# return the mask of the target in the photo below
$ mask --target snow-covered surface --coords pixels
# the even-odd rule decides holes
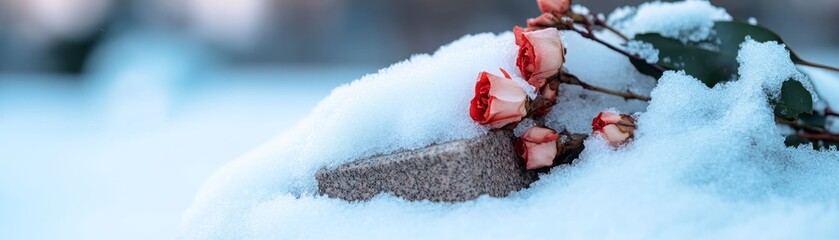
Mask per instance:
[[[510,33],[470,35],[442,48],[432,55],[420,55],[335,90],[300,125],[259,149],[225,166],[208,180],[184,218],[184,237],[199,239],[257,238],[480,238],[609,238],[632,239],[667,238],[839,238],[839,169],[839,152],[786,147],[767,100],[778,96],[782,82],[793,77],[812,90],[809,79],[789,61],[789,54],[781,44],[746,42],[738,56],[740,80],[708,88],[699,81],[680,72],[668,72],[658,82],[637,72],[624,57],[572,33],[563,33],[563,40],[568,50],[566,69],[591,84],[653,96],[653,102],[645,103],[586,91],[574,86],[562,86],[557,104],[545,122],[549,127],[577,132],[589,132],[591,119],[597,112],[609,109],[625,112],[641,112],[635,140],[615,151],[597,137],[585,141],[586,149],[574,165],[556,168],[531,187],[504,198],[483,197],[478,200],[455,204],[411,202],[383,194],[367,202],[353,203],[317,196],[314,172],[320,168],[367,156],[484,134],[486,129],[472,123],[467,114],[476,73],[502,67],[517,75],[514,65],[515,47]],[[706,2],[693,0],[679,3],[651,3],[615,11],[609,21],[632,34],[655,30],[686,41],[707,37],[714,20],[729,20],[730,15]]]
[[[392,239],[412,238],[657,239],[690,238],[713,239],[839,239],[839,157],[836,152],[784,147],[765,100],[777,93],[778,82],[792,75],[807,82],[791,68],[784,51],[778,45],[750,43],[744,47],[740,80],[710,89],[690,77],[671,71],[659,82],[637,73],[625,58],[571,33],[562,35],[568,50],[566,69],[591,84],[653,96],[651,104],[589,92],[573,86],[564,86],[547,125],[576,132],[589,132],[591,118],[601,111],[641,112],[637,140],[615,151],[598,139],[588,140],[582,157],[575,165],[558,167],[531,187],[506,198],[483,197],[475,201],[453,204],[410,202],[384,195],[368,202],[352,203],[315,196],[313,171],[320,167],[371,154],[483,134],[486,130],[468,120],[468,102],[479,70],[499,74],[499,66],[518,76],[513,57],[515,47],[510,33],[498,35],[484,34],[464,38],[431,56],[422,55],[340,88],[314,107],[331,89],[372,69],[335,69],[296,66],[260,71],[237,71],[207,64],[203,58],[169,42],[157,42],[130,54],[118,48],[105,55],[87,83],[61,76],[21,76],[0,74],[0,239],[171,239],[177,230],[186,239],[336,239],[359,238]],[[839,74],[803,67],[824,101],[839,107]],[[806,60],[839,66],[838,50],[798,51]],[[215,169],[247,149],[279,133],[280,137],[218,170],[195,197],[197,186]],[[698,11],[718,12],[694,0]],[[620,41],[612,35],[602,34],[612,42]],[[132,42],[143,35],[123,39]]]
[[[706,40],[713,30],[714,21],[727,21],[732,19],[725,9],[716,7],[706,0],[686,0],[675,2],[661,2],[657,1],[642,4],[636,7],[628,6],[617,9],[610,14],[607,22],[618,29],[623,33],[630,37],[643,33],[656,32],[664,36],[682,40],[684,42]]]
[[[654,89],[655,81],[637,73],[627,60],[589,41],[570,34],[563,37],[569,49],[567,69],[592,84],[651,95],[653,100],[647,105],[564,86],[558,102],[547,122],[550,127],[586,132],[594,113],[611,108],[624,112],[646,111],[639,116],[635,141],[615,151],[600,138],[589,139],[579,160],[574,165],[557,167],[531,187],[504,198],[485,197],[463,203],[410,202],[384,194],[370,201],[353,203],[317,196],[314,172],[319,168],[371,155],[484,134],[486,129],[472,123],[467,114],[477,72],[499,68],[513,69],[515,48],[511,34],[466,36],[431,55],[420,55],[335,90],[315,108],[311,115],[286,134],[222,168],[208,180],[185,215],[183,237],[197,239],[295,239],[299,238],[412,239],[466,238],[521,239],[571,238],[664,239],[734,239],[739,238],[822,239],[839,237],[839,151],[814,151],[808,147],[786,148],[767,99],[777,96],[782,82],[793,77],[809,86],[808,78],[796,70],[783,46],[773,43],[745,43],[739,56],[741,80],[708,88],[698,80],[678,72],[667,72]]]

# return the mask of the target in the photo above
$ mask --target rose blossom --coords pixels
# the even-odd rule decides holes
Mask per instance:
[[[473,120],[481,124],[489,125],[493,128],[500,128],[508,124],[520,121],[527,114],[525,106],[526,105],[527,95],[520,85],[513,81],[510,76],[505,70],[501,69],[505,77],[502,77],[485,72],[480,72],[475,88],[475,95],[470,104],[470,114]]]
[[[557,154],[557,140],[559,136],[554,130],[542,127],[534,126],[526,131],[518,140],[516,143],[516,150],[525,161],[526,169],[530,170],[545,167],[552,166]]]
[[[519,50],[516,63],[527,82],[538,89],[540,89],[545,85],[547,78],[556,75],[564,62],[564,53],[565,51],[560,39],[558,30],[554,28],[548,28],[532,31],[516,26],[514,29],[514,33]]]
[[[564,14],[566,12],[570,9],[571,0],[537,0],[537,4],[540,10],[544,13],[554,13],[560,15]]]
[[[601,112],[597,117],[593,119],[592,126],[593,133],[598,133],[614,147],[619,145],[634,137],[635,125],[634,120],[631,116],[624,114],[618,114],[610,112]]]

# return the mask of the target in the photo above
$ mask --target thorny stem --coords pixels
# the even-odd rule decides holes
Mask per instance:
[[[592,85],[582,81],[574,75],[565,73],[561,73],[555,78],[561,83],[580,86],[586,90],[595,91],[603,93],[622,97],[626,100],[633,99],[644,101],[649,101],[652,99],[648,96],[645,96],[636,94],[629,91],[620,91],[612,90]]]

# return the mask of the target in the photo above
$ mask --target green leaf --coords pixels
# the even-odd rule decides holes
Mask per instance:
[[[721,52],[733,53],[736,54],[739,50],[739,45],[745,41],[746,36],[749,36],[756,41],[762,42],[774,41],[784,45],[784,42],[780,36],[774,32],[768,29],[763,27],[742,22],[730,21],[719,21],[715,23],[714,29],[716,33],[715,35],[718,40],[719,47]],[[801,58],[787,46],[787,48],[790,52],[791,58],[793,62],[798,63],[802,62]]]
[[[646,61],[631,59],[630,57],[630,61],[633,66],[641,73],[645,75],[650,76],[656,79],[660,79],[663,74],[663,72],[661,72],[647,64],[647,62]]]
[[[687,74],[691,75],[699,79],[711,87],[720,82],[731,80],[739,65],[736,59],[740,45],[749,36],[753,39],[760,42],[775,41],[782,44],[784,43],[780,36],[772,31],[763,27],[742,22],[728,21],[717,21],[714,27],[715,35],[710,38],[700,42],[683,43],[678,40],[664,37],[656,33],[648,33],[636,35],[634,39],[646,42],[651,44],[660,51],[659,60],[657,64],[672,70],[685,70]],[[660,79],[661,73],[641,61],[630,60],[639,72]],[[806,63],[791,50],[790,51],[793,62],[801,64]],[[670,58],[671,62],[663,61]]]
[[[806,113],[811,113],[813,108],[813,102],[810,93],[800,82],[793,80],[788,80],[783,83],[779,99],[774,102],[774,107],[775,115],[787,119],[795,119],[799,114]]]
[[[719,82],[733,80],[739,64],[736,60],[736,51],[732,53],[711,50],[694,44],[685,44],[678,40],[667,38],[655,33],[637,34],[634,39],[652,44],[655,48],[659,50],[659,60],[656,64],[672,70],[683,70],[688,74],[697,78],[711,88]],[[661,74],[639,61],[632,61],[632,63],[641,73],[659,78]]]
[[[671,70],[683,70],[688,74],[697,78],[711,88],[718,83],[735,79],[735,75],[739,65],[736,58],[741,43],[749,36],[759,42],[772,41],[783,43],[782,39],[775,33],[762,27],[738,22],[717,22],[715,26],[716,35],[706,41],[684,43],[678,40],[664,37],[656,33],[637,34],[634,39],[652,44],[659,52],[659,60],[657,64]],[[787,80],[783,85],[779,99],[773,101],[776,116],[787,119],[795,119],[799,114],[812,112],[812,99],[810,94],[799,81]],[[632,60],[632,64],[642,73],[660,79],[661,73],[650,67],[645,62]],[[796,54],[791,52],[792,61],[800,60]]]

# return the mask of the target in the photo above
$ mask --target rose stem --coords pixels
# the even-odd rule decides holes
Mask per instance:
[[[642,62],[660,72],[668,70],[663,67],[656,64],[648,63],[647,60],[616,47],[598,38],[592,33],[589,26],[586,27],[587,31],[585,32],[576,28],[572,27],[569,29],[576,32],[582,36],[589,39],[593,40],[605,46],[634,60]]]
[[[839,135],[835,135],[828,133],[800,133],[795,136],[803,139],[816,140],[828,141],[835,142],[839,142]]]
[[[622,97],[626,100],[631,99],[635,99],[643,101],[650,101],[651,97],[640,95],[635,94],[630,91],[625,92],[612,90],[603,88],[602,87],[594,86],[582,81],[574,75],[564,73],[560,73],[561,76],[557,76],[557,80],[562,83],[573,85],[577,85],[587,90],[600,92],[603,93]]]
[[[597,25],[604,28],[617,35],[621,38],[626,42],[630,41],[629,40],[629,38],[609,25],[600,19],[599,18],[595,18],[595,25]]]
[[[785,119],[776,117],[775,120],[776,123],[784,124],[789,126],[797,130],[802,130],[812,132],[824,132],[826,131],[822,128],[818,127],[799,123]]]
[[[839,68],[829,66],[816,63],[809,62],[801,59],[799,59],[794,63],[798,64],[812,67],[824,69],[839,72]]]

